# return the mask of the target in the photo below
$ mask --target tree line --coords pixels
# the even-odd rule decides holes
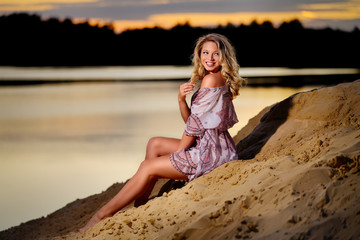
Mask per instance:
[[[234,25],[230,23],[225,26],[219,26],[214,28],[198,27],[192,27],[189,23],[179,24],[170,29],[165,29],[158,27],[135,30],[128,30],[118,34],[114,33],[112,25],[98,26],[92,26],[87,22],[74,25],[70,18],[60,21],[57,17],[44,20],[37,14],[18,13],[9,15],[0,16],[1,51],[0,65],[23,66],[77,66],[122,65],[191,65],[191,56],[195,42],[198,37],[211,32],[219,33],[227,36],[236,48],[238,60],[241,66],[246,67],[353,67],[360,68],[360,32],[357,27],[352,31],[345,31],[328,28],[318,29],[305,28],[299,20],[284,22],[276,28],[269,20],[259,24],[255,19],[250,25]]]

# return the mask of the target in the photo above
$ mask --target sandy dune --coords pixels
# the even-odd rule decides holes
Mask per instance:
[[[343,239],[360,239],[360,79],[358,81],[296,94],[262,111],[256,116],[234,137],[241,160],[227,163],[208,174],[198,178],[181,188],[165,193],[140,207],[129,206],[113,216],[101,222],[83,235],[75,231],[82,226],[97,209],[121,188],[122,184],[115,184],[104,192],[72,203],[42,219],[34,220],[0,233],[0,239],[180,239]],[[157,193],[166,180],[158,181],[154,194]]]

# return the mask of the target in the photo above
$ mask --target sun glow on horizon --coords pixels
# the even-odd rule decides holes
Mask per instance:
[[[309,18],[316,18],[316,14],[310,11],[301,11],[301,13],[304,17]]]
[[[88,19],[89,23],[94,26],[96,25],[103,26],[107,24],[112,24],[115,32],[120,33],[126,30],[149,28],[157,27],[165,28],[167,29],[179,24],[189,23],[195,27],[215,27],[219,25],[226,25],[230,23],[235,25],[240,24],[248,24],[255,20],[260,22],[269,21],[276,25],[288,20],[299,19],[304,23],[311,19],[308,14],[304,14],[303,12],[240,12],[238,13],[187,13],[161,14],[151,15],[147,20],[116,20],[112,21],[100,19]],[[80,23],[86,21],[85,19],[74,19],[74,23]]]

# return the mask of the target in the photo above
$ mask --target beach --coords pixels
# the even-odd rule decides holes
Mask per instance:
[[[134,174],[144,157],[146,143],[152,136],[181,137],[184,127],[178,108],[177,97],[180,82],[170,81],[124,82],[70,83],[46,84],[19,86],[1,86],[0,91],[0,188],[4,197],[0,199],[0,231],[49,214],[78,198],[83,198],[102,191],[115,182],[124,182]],[[300,88],[280,87],[257,87],[247,86],[241,89],[240,95],[233,101],[240,120],[229,132],[234,137],[243,126],[264,107],[277,102],[299,91],[309,91],[315,86],[305,86]]]
[[[353,82],[315,89],[295,94],[262,110],[235,134],[234,138],[239,156],[239,160],[231,161],[177,189],[170,189],[146,204],[137,208],[130,205],[110,218],[104,220],[83,234],[77,232],[89,219],[91,215],[120,190],[123,184],[115,183],[104,192],[74,201],[45,217],[33,220],[0,233],[0,239],[358,239],[360,235],[359,225],[360,221],[360,141],[360,79]],[[152,195],[156,195],[167,180],[163,179],[157,183]]]

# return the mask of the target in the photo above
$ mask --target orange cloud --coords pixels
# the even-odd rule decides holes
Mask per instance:
[[[99,0],[1,0],[0,5],[0,11],[8,12],[13,11],[42,11],[54,9],[58,7],[58,4],[79,3],[96,2]]]
[[[343,20],[360,19],[360,0],[350,0],[346,2],[321,3],[313,4],[303,4],[298,6],[303,9],[307,16],[311,14],[313,18],[324,19],[339,20]]]
[[[313,10],[327,10],[346,11],[350,11],[355,10],[359,11],[360,7],[360,0],[349,0],[346,2],[339,2],[325,3],[307,4],[303,4],[299,6],[301,8]]]
[[[342,20],[360,19],[360,14],[357,12],[347,12],[329,11],[325,11],[323,12],[314,12],[314,15],[319,19],[323,19]]]
[[[54,9],[54,6],[52,5],[32,5],[14,6],[1,6],[0,4],[0,11],[7,12],[13,12],[18,11],[16,12],[39,11],[44,11]]]
[[[92,2],[96,2],[99,0],[1,0],[1,2],[0,4],[5,4],[17,6],[15,5],[27,5],[39,4],[43,4],[62,3],[79,3]]]

